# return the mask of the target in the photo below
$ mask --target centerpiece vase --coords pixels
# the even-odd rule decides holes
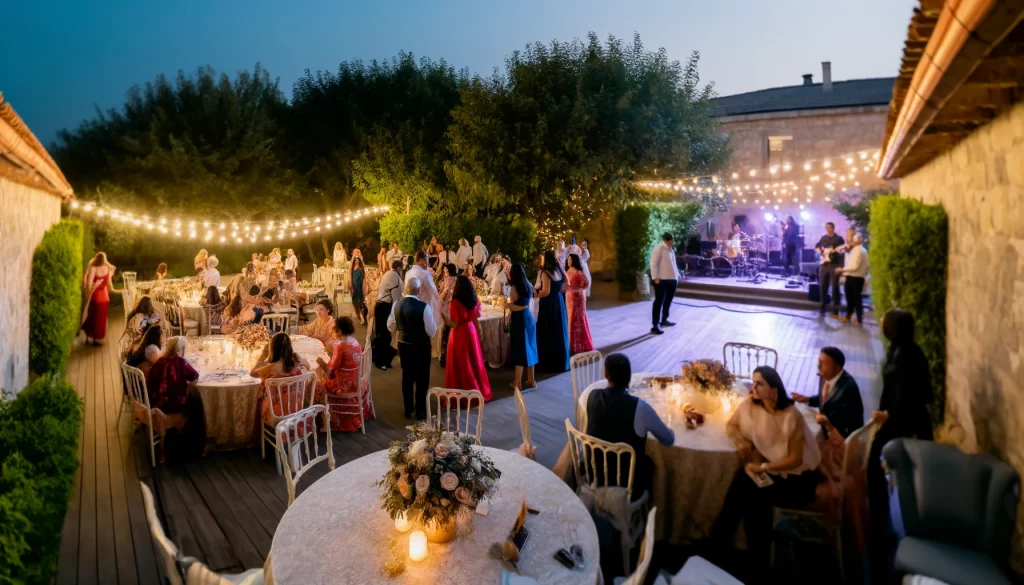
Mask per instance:
[[[452,516],[446,521],[432,520],[424,523],[423,527],[427,540],[432,543],[443,544],[451,542],[456,538],[457,533],[456,516]]]

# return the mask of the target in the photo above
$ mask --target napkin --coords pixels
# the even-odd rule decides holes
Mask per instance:
[[[532,578],[524,576],[502,569],[499,582],[499,585],[537,585],[539,582]]]

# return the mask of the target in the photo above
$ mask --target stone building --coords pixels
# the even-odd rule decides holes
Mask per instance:
[[[0,333],[0,389],[17,392],[27,384],[29,348],[29,296],[32,256],[45,231],[60,219],[62,201],[73,197],[72,189],[51,157],[11,107],[0,95],[0,211],[0,232],[3,236],[5,262],[0,262]]]
[[[941,437],[965,450],[991,453],[1010,464],[1024,478],[1024,394],[1020,390],[1024,367],[1024,166],[1024,104],[1020,103],[1024,78],[1024,8],[1018,3],[987,0],[960,3],[940,0],[923,0],[911,23],[887,121],[879,172],[884,179],[899,179],[901,195],[944,206],[950,221],[946,309],[946,427]],[[1018,506],[1017,538],[1012,550],[1015,571],[1024,571],[1024,506]]]

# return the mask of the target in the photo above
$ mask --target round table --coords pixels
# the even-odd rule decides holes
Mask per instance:
[[[597,531],[588,511],[568,486],[546,468],[515,453],[482,447],[502,473],[488,516],[473,514],[472,530],[446,545],[428,544],[428,558],[418,562],[408,560],[408,534],[399,534],[380,504],[380,488],[371,485],[389,470],[387,451],[378,451],[340,467],[309,486],[285,513],[275,533],[271,549],[271,572],[275,585],[381,584],[470,585],[498,583],[503,564],[487,555],[491,544],[503,542],[514,524],[523,497],[540,514],[527,516],[525,526],[532,532],[517,564],[521,573],[542,583],[593,585],[598,579],[599,551]],[[557,549],[581,545],[586,563],[583,570],[569,570],[552,558]],[[389,541],[396,537],[396,550],[406,558],[406,571],[392,579],[383,573],[383,566],[390,554]]]
[[[489,304],[482,304],[482,315],[478,321],[481,345],[485,362],[493,369],[501,368],[505,363],[509,350],[509,335],[505,328],[505,309]]]
[[[261,350],[250,352],[237,350],[228,338],[221,336],[190,338],[185,357],[201,375],[192,387],[202,400],[206,430],[206,450],[223,450],[247,447],[255,444],[258,437],[256,433],[261,381],[248,375]],[[330,359],[319,340],[305,336],[297,335],[291,337],[294,352],[315,370],[318,356],[326,361]]]
[[[653,389],[642,380],[657,376],[673,376],[669,374],[638,373],[632,376],[630,393],[649,403],[663,420],[675,432],[675,444],[667,447],[652,438],[647,439],[646,453],[652,461],[654,470],[651,485],[651,503],[659,508],[656,532],[658,540],[667,540],[674,544],[685,544],[707,537],[724,504],[726,494],[734,476],[741,467],[741,461],[731,440],[726,433],[726,424],[733,410],[748,393],[747,387],[738,381],[733,390],[735,394],[726,404],[719,402],[720,411],[709,414],[705,412],[705,423],[695,429],[687,428],[681,406],[674,403],[669,390]],[[816,411],[802,404],[796,404],[811,430],[819,426],[815,419]]]

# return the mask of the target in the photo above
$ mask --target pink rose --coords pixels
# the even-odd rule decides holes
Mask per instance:
[[[468,488],[464,487],[460,487],[456,489],[455,494],[456,499],[461,503],[467,505],[473,505],[476,503],[473,501],[472,492]]]
[[[435,446],[434,450],[436,457],[443,458],[447,456],[450,452],[449,446],[445,443],[439,443]]]
[[[441,485],[443,489],[450,491],[455,490],[459,485],[459,478],[454,473],[450,472],[445,472],[441,477]]]
[[[425,493],[429,490],[430,486],[430,480],[429,475],[425,474],[418,476],[415,482],[416,491],[419,493]]]
[[[397,486],[399,491],[403,498],[407,499],[411,497],[412,493],[412,488],[407,479],[403,478],[397,482]]]

